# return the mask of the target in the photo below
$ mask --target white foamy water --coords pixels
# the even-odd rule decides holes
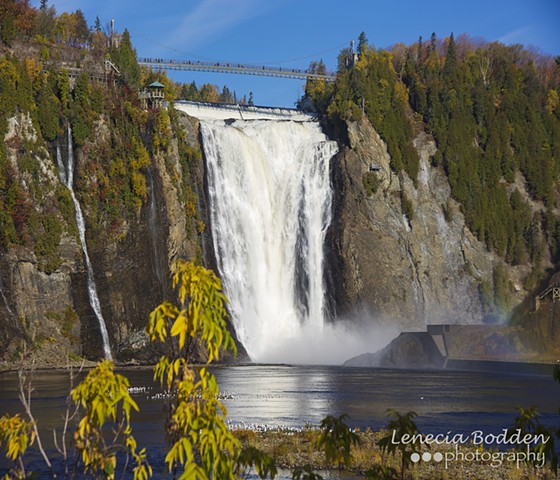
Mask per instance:
[[[331,190],[329,172],[330,159],[337,151],[337,144],[327,139],[316,122],[276,121],[262,120],[229,122],[201,119],[201,129],[207,165],[213,241],[218,266],[238,337],[253,360],[261,362],[318,362],[327,328],[325,324],[324,245],[325,235],[331,220]],[[320,343],[314,348],[314,339]]]
[[[246,105],[224,104],[195,102],[187,101],[176,101],[174,105],[175,108],[201,120],[225,120],[229,119],[248,120],[289,120],[301,122],[316,122],[316,115],[305,113],[296,109],[252,106]]]
[[[103,317],[100,301],[98,296],[95,282],[93,269],[88,252],[85,233],[86,231],[84,218],[82,210],[73,190],[74,164],[74,157],[71,130],[68,124],[67,137],[68,135],[68,155],[67,164],[64,165],[59,145],[57,143],[56,159],[59,170],[59,176],[61,181],[69,190],[75,209],[75,217],[82,249],[87,269],[88,293],[90,304],[97,318],[103,342],[104,357],[107,359],[112,359],[112,354],[105,321]]]

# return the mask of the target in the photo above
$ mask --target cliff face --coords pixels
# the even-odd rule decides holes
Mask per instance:
[[[427,323],[480,323],[496,318],[499,313],[494,306],[495,272],[502,262],[471,234],[457,205],[450,197],[450,188],[445,174],[430,164],[436,145],[425,133],[419,133],[414,143],[420,157],[420,173],[416,184],[404,174],[392,172],[386,146],[367,120],[347,124],[347,144],[333,160],[334,212],[329,240],[330,288],[339,316],[351,318],[356,312],[381,325],[397,326],[400,331],[424,330]],[[110,147],[111,135],[109,119],[98,120],[93,138],[76,151],[76,193],[86,216],[87,241],[102,308],[115,356],[120,360],[148,360],[154,356],[143,332],[151,309],[170,296],[169,266],[176,258],[203,259],[212,268],[211,242],[205,238],[203,222],[209,222],[205,205],[203,160],[194,154],[186,162],[180,145],[190,145],[194,152],[198,150],[198,122],[179,113],[179,125],[168,126],[168,147],[153,150],[146,171],[147,196],[134,216],[119,224],[117,232],[98,210],[98,203],[87,201],[99,180],[90,170],[96,152]],[[73,215],[64,185],[58,179],[54,146],[37,142],[33,122],[22,113],[10,120],[5,140],[15,177],[27,194],[34,197],[41,214],[54,216],[63,227],[48,255],[35,246],[14,245],[0,256],[0,342],[5,360],[14,360],[21,349],[22,338],[39,354],[43,365],[65,364],[67,353],[94,359],[101,357],[102,348],[98,323],[87,295],[87,274]],[[506,268],[510,285],[521,285],[525,267]],[[512,307],[527,294],[520,286],[510,291]],[[24,159],[31,158],[37,167],[29,173]]]
[[[93,240],[91,244],[91,255],[104,314],[109,320],[108,331],[118,357],[122,360],[147,360],[154,357],[144,333],[150,311],[167,298],[172,298],[170,280],[170,265],[179,258],[195,259],[199,241],[195,226],[188,221],[185,203],[185,179],[191,182],[191,172],[186,171],[179,154],[178,141],[173,131],[167,151],[159,151],[151,157],[147,173],[148,196],[134,221],[127,223],[117,240],[106,244]],[[95,355],[100,349],[96,318],[89,316],[87,332],[94,332],[94,338],[85,339],[86,354]],[[78,172],[86,172],[89,159],[82,153],[78,158]],[[195,173],[193,181],[201,181],[202,167],[200,163],[190,169]],[[90,309],[88,298],[82,308],[83,315]],[[188,121],[182,118],[183,126],[188,126]],[[95,212],[90,212],[90,217],[95,217]]]
[[[12,174],[22,190],[17,203],[19,215],[27,222],[29,215],[27,205],[32,195],[40,193],[44,200],[38,207],[38,215],[45,217],[49,215],[61,223],[64,227],[56,239],[55,252],[49,252],[49,256],[57,256],[57,265],[53,272],[46,255],[39,255],[40,245],[33,249],[18,245],[0,255],[0,342],[5,358],[15,358],[22,349],[20,341],[24,337],[30,345],[43,344],[51,357],[51,345],[59,338],[68,351],[75,353],[79,331],[76,327],[72,295],[76,278],[83,270],[79,257],[80,247],[75,237],[70,232],[73,224],[61,212],[60,203],[56,203],[58,180],[55,164],[49,151],[40,143],[31,118],[25,114],[18,114],[8,120],[8,130],[4,137],[7,155]],[[22,235],[26,235],[31,226],[24,223]],[[61,360],[53,358],[53,362]]]
[[[423,330],[426,324],[451,323],[478,323],[491,320],[500,313],[493,307],[494,269],[501,264],[468,229],[458,205],[451,198],[447,178],[441,170],[431,166],[431,158],[436,152],[435,143],[424,133],[419,133],[413,142],[420,156],[420,172],[415,185],[405,173],[395,174],[389,167],[390,158],[385,144],[367,120],[347,123],[349,145],[343,148],[334,161],[333,174],[335,194],[335,212],[330,244],[333,273],[334,294],[339,313],[351,315],[358,307],[381,323],[397,324],[401,330]],[[517,285],[524,268],[508,268],[509,280]],[[520,302],[526,292],[520,288],[509,298],[512,303]]]
[[[186,214],[185,197],[185,181],[202,185],[202,161],[192,161],[187,171],[179,152],[179,143],[174,131],[170,133],[171,142],[165,152],[161,150],[152,155],[146,175],[149,194],[133,220],[125,221],[116,236],[92,203],[83,200],[97,180],[89,171],[93,151],[104,148],[111,140],[108,124],[102,120],[97,123],[93,140],[77,150],[75,170],[76,194],[82,205],[86,221],[86,236],[101,305],[114,355],[120,360],[145,360],[153,357],[143,332],[151,310],[165,298],[170,298],[169,266],[177,258],[195,258],[199,250],[197,227]],[[45,255],[40,255],[37,244],[11,246],[0,257],[0,345],[4,361],[14,362],[23,349],[22,339],[43,366],[67,364],[67,354],[76,359],[80,356],[96,359],[102,356],[101,338],[97,319],[91,307],[87,291],[87,274],[75,224],[73,208],[63,209],[64,202],[53,203],[52,198],[66,197],[67,191],[59,180],[54,147],[38,142],[33,123],[28,116],[21,114],[9,120],[10,127],[5,137],[9,159],[17,182],[33,200],[41,215],[49,214],[56,219],[61,231],[49,255],[56,260],[53,266],[45,267]],[[28,157],[38,166],[36,174],[32,176],[21,166]],[[187,120],[181,118],[182,127],[193,130]],[[58,138],[63,145],[67,138]]]

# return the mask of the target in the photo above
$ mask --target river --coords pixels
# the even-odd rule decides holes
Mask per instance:
[[[324,366],[249,365],[216,367],[212,370],[217,378],[231,424],[256,428],[268,426],[300,428],[307,424],[318,425],[325,416],[347,413],[350,426],[380,428],[387,423],[386,410],[391,407],[403,413],[413,410],[417,413],[416,423],[422,433],[467,434],[479,429],[485,433],[499,433],[504,429],[512,426],[517,407],[539,406],[541,423],[560,426],[560,384],[554,382],[551,376],[447,371],[412,371]],[[141,410],[133,416],[134,433],[139,445],[148,447],[151,462],[156,472],[162,470],[164,454],[163,427],[165,403],[158,387],[151,381],[152,371],[147,369],[127,369],[122,371],[130,380],[133,396]],[[67,373],[62,371],[41,372],[35,373],[32,406],[49,449],[52,428],[60,427],[69,385]],[[0,413],[15,413],[21,410],[17,397],[17,375],[13,373],[0,374]],[[37,470],[42,468],[32,455],[31,460]],[[0,463],[0,475],[6,464]]]

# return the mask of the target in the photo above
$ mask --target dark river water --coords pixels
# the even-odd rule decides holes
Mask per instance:
[[[218,367],[214,368],[231,424],[256,428],[267,426],[299,428],[307,424],[318,425],[326,415],[348,414],[348,424],[355,427],[378,429],[387,424],[386,409],[393,408],[403,413],[414,410],[417,414],[416,422],[422,433],[468,433],[479,429],[486,433],[500,433],[505,428],[511,427],[516,414],[516,407],[538,405],[542,424],[560,426],[560,384],[554,382],[551,375],[518,375],[514,374],[442,371],[410,371],[322,366],[254,366]],[[152,466],[163,465],[163,439],[164,401],[157,385],[152,382],[152,371],[147,369],[121,371],[129,378],[134,398],[141,410],[133,415],[133,430],[139,446],[148,446]],[[33,384],[35,389],[32,406],[48,448],[52,448],[52,428],[60,428],[69,386],[67,372],[36,372]],[[0,374],[0,414],[22,412],[17,396],[18,381],[15,373]],[[0,460],[0,475],[5,471],[6,463]],[[36,471],[42,468],[36,464]]]

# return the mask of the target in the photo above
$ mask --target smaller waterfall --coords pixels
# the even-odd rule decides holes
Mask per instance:
[[[88,288],[88,292],[90,303],[98,321],[101,333],[105,358],[111,360],[112,354],[105,321],[103,317],[94,277],[93,268],[89,256],[87,248],[85,232],[85,222],[81,207],[75,195],[73,188],[74,166],[74,159],[72,139],[70,125],[68,125],[67,136],[68,134],[68,157],[66,167],[64,166],[59,144],[57,144],[56,160],[59,170],[60,181],[68,188],[75,207],[75,217],[87,270]]]

